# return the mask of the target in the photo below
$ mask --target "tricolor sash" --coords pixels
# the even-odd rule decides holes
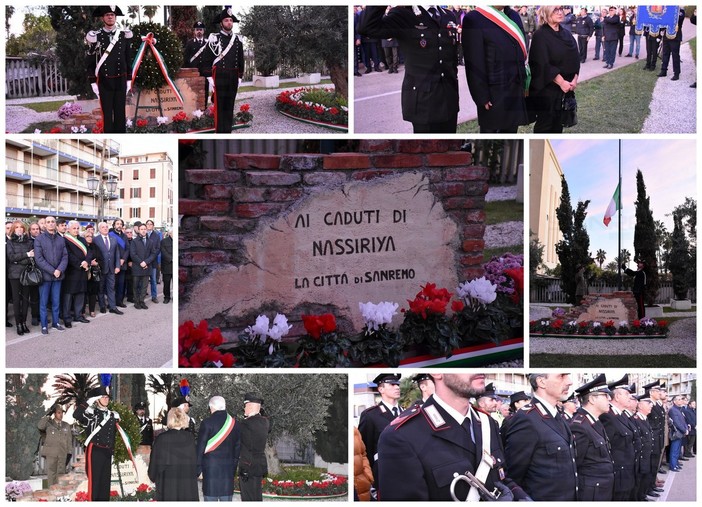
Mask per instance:
[[[79,248],[83,254],[83,255],[87,255],[87,247],[78,239],[74,237],[68,233],[67,232],[64,236],[65,239],[71,243]]]
[[[219,447],[226,439],[233,429],[235,425],[235,420],[227,412],[227,416],[225,420],[223,425],[215,435],[209,439],[206,445],[204,452],[206,454],[213,451]]]
[[[98,77],[99,69],[104,63],[117,42],[121,33],[121,29],[117,28],[114,32],[110,43],[102,55],[96,66],[95,71],[95,76]]]
[[[169,87],[170,87],[179,103],[183,106],[184,102],[183,98],[169,74],[165,61],[155,45],[157,41],[151,31],[145,36],[141,37],[142,43],[138,50],[132,65],[133,70],[132,73],[131,80],[135,81],[140,66],[143,58],[146,52],[146,47],[150,48],[159,68]]]
[[[509,35],[516,40],[523,52],[525,60],[526,77],[524,86],[525,90],[529,89],[531,78],[531,74],[528,62],[528,53],[526,47],[526,41],[523,33],[519,26],[503,12],[491,6],[482,7],[478,6],[474,9],[504,30]]]

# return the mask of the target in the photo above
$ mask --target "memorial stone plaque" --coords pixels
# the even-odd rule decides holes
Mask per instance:
[[[404,173],[332,187],[317,187],[279,217],[259,226],[255,233],[243,240],[247,258],[242,264],[221,266],[195,286],[187,304],[180,311],[180,319],[208,319],[217,314],[241,315],[273,302],[284,313],[303,303],[316,303],[335,306],[335,314],[347,316],[358,332],[363,324],[358,302],[396,301],[403,309],[425,283],[431,282],[454,291],[458,284],[456,252],[460,249],[457,226],[445,212],[440,201],[430,191],[428,178],[420,173]]]
[[[577,320],[578,322],[585,321],[594,321],[605,322],[611,320],[617,324],[621,321],[627,321],[631,320],[628,309],[622,300],[618,298],[604,298],[595,301],[587,307],[586,311],[580,314]]]
[[[136,470],[131,460],[117,464],[113,464],[111,471],[111,489],[120,491],[120,474],[124,489],[124,493],[128,495],[134,493],[139,485],[143,483],[148,485],[153,486],[148,476],[148,464],[141,455],[135,455],[134,458],[136,465]]]
[[[161,112],[170,119],[176,114],[183,111],[187,114],[190,119],[192,112],[198,109],[198,98],[195,92],[190,86],[187,79],[178,78],[174,80],[177,87],[183,98],[183,104],[181,105],[172,89],[167,86],[160,88],[157,95],[156,90],[141,90],[139,97],[139,106],[138,117],[144,118],[149,116],[154,117],[161,116]],[[134,92],[130,102],[127,106],[126,111],[128,119],[134,117],[137,104],[137,92]],[[159,110],[159,102],[161,106],[161,110]]]

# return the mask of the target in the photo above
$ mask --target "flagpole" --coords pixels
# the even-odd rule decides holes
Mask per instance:
[[[623,261],[622,257],[621,240],[621,195],[622,191],[621,184],[622,179],[621,176],[622,148],[622,141],[620,137],[619,142],[619,153],[618,176],[618,186],[619,190],[618,195],[618,241],[619,261],[618,266],[618,288],[620,292],[622,289],[622,279],[621,266]]]

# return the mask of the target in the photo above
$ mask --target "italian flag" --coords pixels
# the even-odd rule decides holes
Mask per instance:
[[[621,181],[617,187],[608,206],[604,216],[603,222],[605,226],[608,226],[611,221],[612,217],[620,208],[620,189]]]

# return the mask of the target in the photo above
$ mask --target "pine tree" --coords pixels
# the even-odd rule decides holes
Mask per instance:
[[[38,449],[40,436],[37,427],[39,420],[46,415],[46,409],[43,404],[49,397],[41,390],[47,380],[48,375],[32,374],[6,374],[6,381],[5,452],[6,460],[6,475],[15,480],[25,480],[29,478],[33,471]]]
[[[589,237],[584,225],[584,221],[587,215],[587,207],[590,201],[579,201],[574,213],[570,201],[569,188],[564,176],[561,177],[562,190],[560,203],[556,211],[559,227],[563,237],[555,246],[561,268],[561,289],[566,293],[567,303],[577,304],[575,293],[577,284],[576,275],[578,265],[589,263]]]
[[[672,246],[670,254],[669,265],[673,281],[673,291],[676,300],[683,300],[688,298],[688,294],[690,275],[690,260],[689,243],[686,237],[682,221],[682,217],[680,213],[673,213],[674,225],[674,229],[672,235]]]
[[[344,385],[337,388],[332,395],[331,399],[331,403],[327,410],[327,415],[325,419],[326,429],[315,432],[315,447],[316,453],[325,461],[329,463],[345,463],[347,460],[347,453],[348,425],[346,416],[348,409],[348,387]]]
[[[100,26],[99,21],[95,20],[92,15],[94,7],[68,6],[48,6],[48,13],[51,19],[51,25],[56,32],[56,53],[59,59],[59,68],[62,76],[68,80],[69,84],[68,94],[93,97],[88,78],[86,59],[86,48],[84,40],[85,36],[89,30],[96,29]]]
[[[645,295],[645,302],[648,306],[655,304],[660,286],[656,255],[658,247],[657,243],[655,222],[650,207],[650,199],[647,195],[642,172],[637,170],[636,181],[637,179],[637,199],[635,203],[636,211],[635,210],[636,222],[634,236],[634,246],[635,260],[642,260],[646,266],[645,270],[647,277],[647,283]]]

